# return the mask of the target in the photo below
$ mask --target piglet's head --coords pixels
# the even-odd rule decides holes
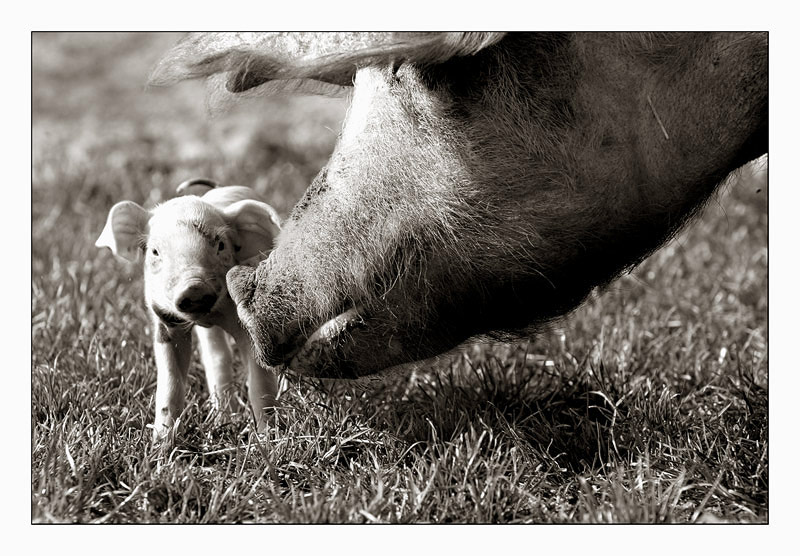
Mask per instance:
[[[117,257],[133,262],[144,261],[145,295],[148,306],[168,325],[186,321],[207,326],[213,324],[222,305],[228,297],[225,278],[227,271],[235,265],[262,259],[272,248],[273,240],[279,229],[279,220],[273,208],[262,202],[248,197],[249,188],[235,186],[213,190],[202,197],[191,195],[173,199],[148,211],[132,201],[123,201],[113,206],[96,246],[110,248]]]

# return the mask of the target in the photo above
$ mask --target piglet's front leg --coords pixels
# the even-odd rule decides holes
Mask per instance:
[[[184,408],[187,371],[190,363],[192,343],[191,336],[191,328],[185,325],[169,326],[153,315],[154,348],[157,370],[157,383],[155,405],[155,416],[153,436],[154,441],[162,440],[168,436]]]

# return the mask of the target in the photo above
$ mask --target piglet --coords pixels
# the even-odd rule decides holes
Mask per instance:
[[[209,180],[190,180],[179,185],[178,192],[186,195],[172,199],[148,211],[132,201],[122,201],[112,207],[96,246],[110,248],[114,255],[131,262],[144,261],[144,289],[146,305],[152,321],[153,341],[158,375],[157,379],[154,440],[162,439],[170,433],[184,407],[186,378],[191,355],[193,327],[196,333],[212,403],[221,411],[232,411],[232,356],[226,333],[235,339],[248,370],[248,395],[259,431],[264,429],[267,410],[274,405],[278,387],[275,371],[258,365],[253,356],[250,338],[241,324],[226,287],[226,272],[236,264],[255,264],[266,257],[281,226],[277,213],[250,188],[242,186],[217,187]]]

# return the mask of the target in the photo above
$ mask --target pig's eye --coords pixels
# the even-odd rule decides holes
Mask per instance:
[[[159,256],[159,253],[157,249],[156,248],[152,248],[151,250],[151,254],[156,257]]]
[[[220,241],[218,245],[218,252],[224,251],[225,245],[223,241]]]

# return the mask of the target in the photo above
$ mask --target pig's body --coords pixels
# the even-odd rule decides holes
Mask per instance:
[[[96,245],[109,247],[116,255],[131,261],[144,260],[145,301],[152,320],[155,358],[158,370],[154,438],[162,438],[171,431],[184,406],[186,377],[191,355],[193,328],[196,334],[212,401],[222,411],[231,411],[233,377],[231,349],[226,334],[231,334],[239,347],[248,373],[248,396],[259,428],[264,427],[266,410],[274,405],[277,389],[277,380],[272,370],[259,365],[253,357],[251,340],[237,317],[235,306],[227,292],[225,277],[228,270],[236,264],[253,263],[266,257],[279,226],[277,214],[248,187],[232,186],[210,190],[201,197],[190,195],[173,199],[149,211],[130,201],[122,201],[111,209],[106,226]]]

